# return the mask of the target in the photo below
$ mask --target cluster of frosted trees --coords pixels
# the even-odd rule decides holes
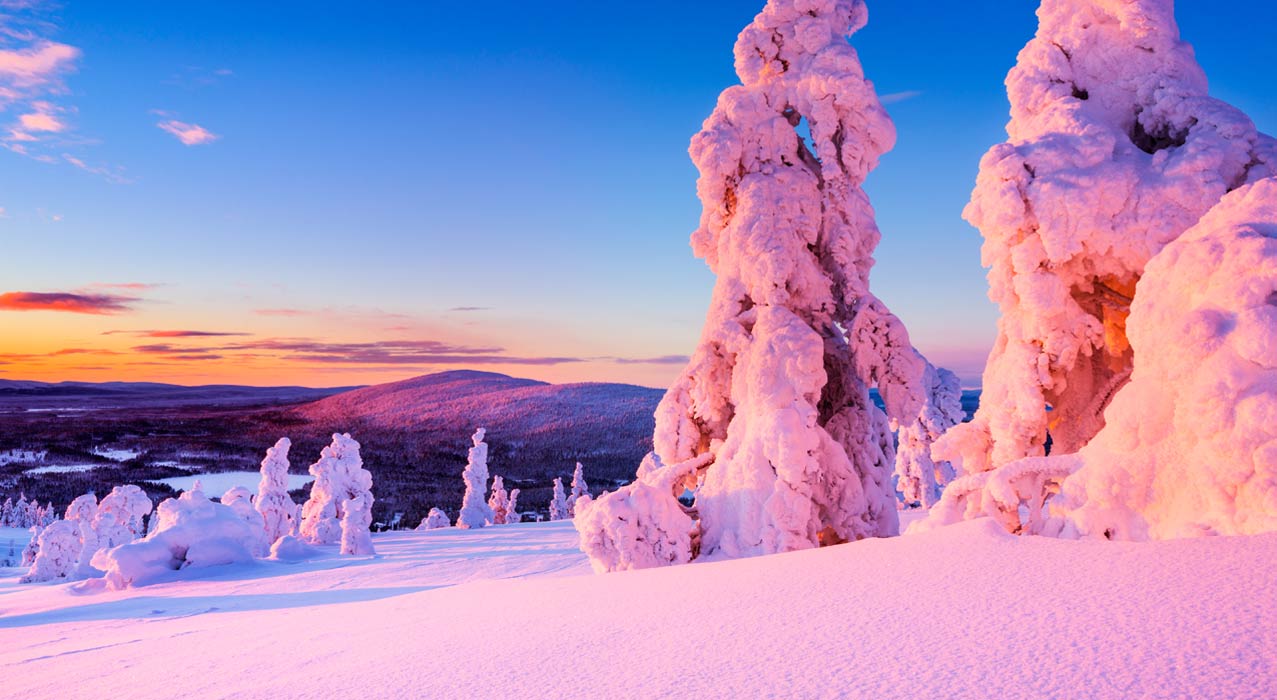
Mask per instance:
[[[141,488],[131,485],[117,487],[100,501],[92,494],[81,495],[68,506],[64,518],[42,528],[24,553],[24,564],[32,567],[21,581],[32,582],[100,577],[113,589],[146,584],[173,570],[251,561],[268,556],[278,559],[302,558],[316,553],[311,545],[340,544],[341,555],[374,555],[369,528],[373,501],[371,474],[362,467],[358,443],[348,434],[335,434],[318,461],[308,469],[315,478],[308,503],[299,508],[287,493],[289,439],[283,438],[270,448],[261,464],[261,481],[256,496],[244,487],[229,488],[216,503],[207,497],[198,481],[188,490],[157,505],[146,529],[143,520],[152,510],[152,503]]]
[[[466,486],[456,528],[473,529],[493,525],[513,524],[521,522],[521,514],[516,510],[520,489],[506,490],[502,476],[493,476],[489,492],[488,481],[488,446],[485,441],[486,433],[485,428],[478,428],[472,437],[472,445],[469,449],[467,464],[462,476]],[[583,474],[583,465],[577,462],[574,470],[571,496],[565,495],[561,479],[555,477],[553,495],[549,510],[551,521],[572,519],[577,501],[589,497],[589,488]],[[447,514],[438,508],[432,508],[416,529],[427,530],[449,527]]]
[[[982,231],[991,297],[1003,312],[975,420],[962,425],[954,375],[931,366],[911,347],[905,329],[867,289],[878,234],[862,182],[895,133],[847,38],[868,20],[863,0],[771,0],[736,41],[736,69],[742,84],[727,89],[691,145],[703,213],[691,245],[718,276],[699,348],[658,407],[654,447],[631,485],[577,505],[576,528],[596,570],[606,571],[791,550],[897,533],[896,498],[932,508],[919,530],[970,517],[994,516],[1011,532],[1132,539],[1277,531],[1277,145],[1238,110],[1208,96],[1205,77],[1175,25],[1171,0],[1042,0],[1039,29],[1006,80],[1012,115],[1007,140],[985,155],[966,217]],[[870,385],[881,391],[885,413],[867,401]]]
[[[42,507],[37,501],[28,501],[24,494],[20,494],[18,502],[14,502],[11,496],[6,498],[0,509],[0,527],[26,528],[37,527],[45,527],[58,518],[51,502]]]

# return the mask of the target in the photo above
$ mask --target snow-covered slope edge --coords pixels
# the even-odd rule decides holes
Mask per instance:
[[[1277,671],[1271,662],[1277,630],[1277,534],[1134,544],[1010,537],[987,519],[924,534],[751,559],[597,576],[563,576],[588,571],[569,523],[529,524],[472,531],[449,530],[377,536],[378,560],[329,559],[304,565],[262,565],[212,580],[164,584],[126,593],[75,596],[66,587],[0,588],[0,674],[11,697],[173,697],[339,697],[356,690],[363,697],[489,697],[500,686],[518,688],[519,697],[931,697],[964,698],[1272,697],[1277,691]],[[216,672],[176,672],[177,668],[220,669]],[[523,575],[524,580],[467,581]]]

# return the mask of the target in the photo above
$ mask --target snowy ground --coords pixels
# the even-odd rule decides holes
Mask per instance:
[[[9,697],[105,698],[232,697],[604,697],[613,698],[898,697],[1277,698],[1277,534],[1131,544],[1010,537],[985,519],[918,535],[761,558],[596,576],[578,551],[570,523],[525,524],[468,531],[399,532],[376,535],[377,558],[324,557],[302,564],[272,563],[204,570],[203,576],[124,592],[78,593],[74,585],[17,586],[12,569],[0,582],[0,674]]]

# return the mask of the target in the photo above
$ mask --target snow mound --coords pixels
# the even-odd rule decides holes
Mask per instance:
[[[175,570],[248,562],[253,560],[253,549],[261,543],[262,533],[249,524],[231,507],[210,501],[200,490],[193,490],[161,502],[156,510],[157,523],[154,531],[139,541],[99,551],[92,559],[92,566],[105,572],[105,583],[108,588],[115,589],[146,585],[168,578]]]

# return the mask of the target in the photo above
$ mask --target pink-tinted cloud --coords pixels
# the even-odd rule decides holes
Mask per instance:
[[[682,365],[690,362],[690,357],[686,355],[667,355],[665,356],[643,358],[630,358],[616,357],[610,359],[619,364],[644,364],[667,365]]]
[[[315,312],[298,309],[286,308],[277,308],[275,309],[258,309],[254,310],[255,314],[264,316],[287,317],[297,317],[311,315]]]
[[[204,331],[198,330],[113,330],[104,332],[103,335],[110,335],[125,334],[137,337],[160,339],[171,338],[193,338],[216,337],[246,336],[251,334],[243,332]]]
[[[0,49],[0,81],[14,89],[35,87],[54,81],[63,73],[72,69],[81,52],[76,47],[43,39],[37,39],[28,47],[16,49]]]
[[[220,138],[220,136],[199,125],[170,119],[156,123],[160,129],[171,134],[185,145],[191,146],[208,144]]]
[[[154,289],[163,285],[152,283],[134,282],[114,283],[94,282],[88,286],[95,288],[116,289],[120,289],[136,291],[144,291]]]
[[[879,98],[880,103],[886,105],[902,102],[913,99],[922,95],[922,91],[910,90],[880,95]]]
[[[36,292],[16,291],[0,294],[0,310],[13,311],[54,311],[95,315],[108,315],[122,313],[133,310],[132,304],[140,300],[136,297],[108,294],[89,294],[65,292],[54,292],[46,293]]]

